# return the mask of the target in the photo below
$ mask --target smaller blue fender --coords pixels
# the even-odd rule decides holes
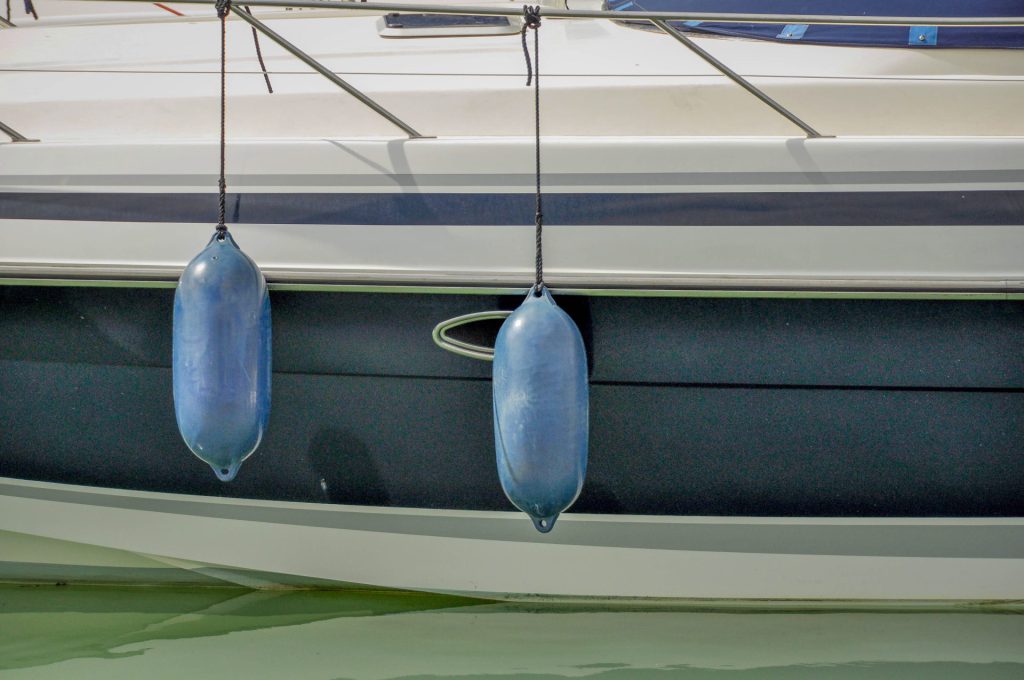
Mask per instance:
[[[173,318],[173,348],[172,361],[174,406],[179,430],[190,451],[211,466],[219,479],[229,481],[234,478],[242,462],[255,451],[265,433],[270,411],[271,370],[271,323],[269,297],[265,280],[256,264],[239,249],[229,233],[215,235],[204,249],[185,267],[175,294]]]
[[[580,493],[586,472],[589,418],[587,363],[583,340],[575,323],[555,302],[547,288],[542,285],[531,291],[523,302],[502,324],[495,346],[493,368],[494,425],[498,473],[505,494],[515,506],[529,515],[539,531],[545,533],[551,530],[558,516],[572,504]]]

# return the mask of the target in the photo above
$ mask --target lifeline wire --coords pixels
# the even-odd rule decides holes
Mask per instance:
[[[225,176],[226,156],[226,18],[231,8],[231,0],[217,0],[216,5],[217,14],[221,23],[221,67],[220,71],[221,81],[220,104],[220,172],[218,185],[219,189],[219,221],[216,228],[218,239],[222,241],[228,229],[225,223],[226,209],[226,180]]]
[[[543,220],[542,207],[541,179],[540,138],[540,100],[539,27],[541,23],[540,6],[523,5],[523,17],[524,21],[521,32],[523,50],[527,68],[527,87],[533,81],[535,92],[535,157],[536,179],[536,209],[535,222],[536,226],[535,249],[535,279],[534,294],[540,296],[543,283],[543,264],[542,241]],[[531,28],[534,32],[534,57],[535,67],[531,65],[530,55],[527,46],[526,31]]]

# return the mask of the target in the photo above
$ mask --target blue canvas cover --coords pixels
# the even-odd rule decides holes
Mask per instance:
[[[925,22],[903,26],[878,26],[726,23],[725,22],[671,22],[675,28],[688,32],[777,41],[830,45],[923,48],[1024,48],[1024,27],[929,27]],[[606,9],[626,13],[635,12],[687,12],[853,16],[928,17],[1024,17],[1024,0],[607,0]]]

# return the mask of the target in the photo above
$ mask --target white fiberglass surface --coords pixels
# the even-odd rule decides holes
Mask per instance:
[[[134,24],[28,25],[0,33],[0,97],[6,124],[38,139],[178,139],[216,136],[220,28],[212,17],[191,22],[167,13],[167,20]],[[1022,134],[1019,110],[1024,53],[1013,50],[946,50],[940,54],[908,50],[784,45],[754,41],[696,38],[706,49],[825,134],[994,135]],[[662,35],[603,21],[547,21],[542,29],[544,134],[609,135],[800,135],[798,130],[682,46]],[[532,132],[532,93],[525,85],[525,66],[518,35],[390,40],[377,34],[375,16],[275,19],[279,12],[266,15],[275,30],[426,135],[524,135]],[[261,48],[276,92],[267,93],[248,25],[234,20],[228,24],[229,128],[234,138],[328,137],[395,134],[395,128],[264,37]]]

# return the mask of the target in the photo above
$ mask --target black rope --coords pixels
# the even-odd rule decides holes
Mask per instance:
[[[268,71],[264,62],[260,46],[259,35],[255,27],[251,27],[257,58],[263,73],[266,85],[268,89],[268,93],[273,93],[273,89],[270,80]],[[251,9],[246,5],[245,10],[247,14],[252,15]]]
[[[527,69],[527,87],[533,82],[535,98],[535,164],[536,174],[535,255],[535,279],[534,294],[540,296],[543,283],[543,259],[542,238],[543,224],[541,180],[540,131],[540,76],[539,53],[539,29],[541,22],[540,6],[523,5],[523,24],[521,32],[522,42]],[[533,60],[535,67],[531,63],[530,55],[527,46],[526,33],[528,29],[534,30],[534,55]]]
[[[221,23],[221,64],[220,73],[221,79],[220,102],[220,172],[218,184],[219,190],[219,220],[216,228],[218,239],[223,240],[228,228],[225,223],[226,211],[226,179],[225,175],[226,161],[226,19],[231,9],[231,0],[216,0],[216,11]]]
[[[6,18],[7,22],[10,22],[11,16],[11,0],[6,0]]]

